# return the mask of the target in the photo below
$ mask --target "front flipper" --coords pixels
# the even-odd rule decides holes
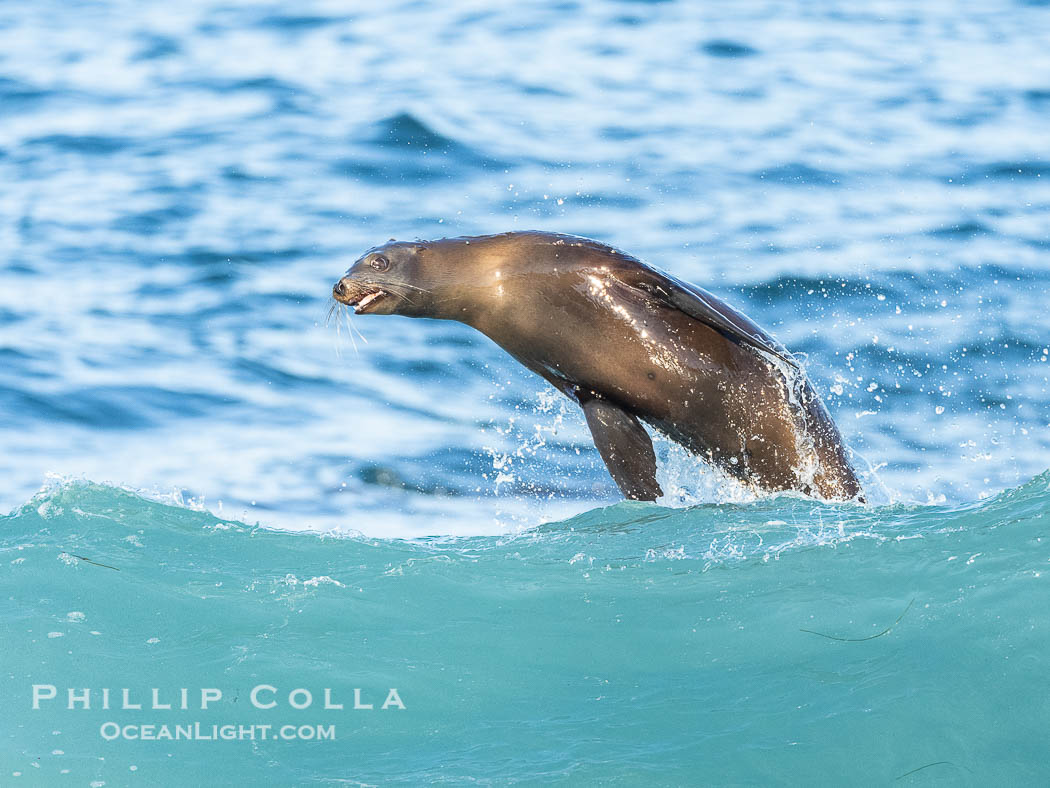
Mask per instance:
[[[731,340],[747,345],[762,353],[770,355],[796,368],[798,364],[787,349],[751,320],[728,304],[699,287],[646,265],[639,263],[624,280],[629,284],[642,290],[671,308],[676,309],[714,329]]]
[[[626,498],[636,500],[654,500],[664,494],[655,478],[656,469],[656,458],[650,437],[637,419],[629,413],[604,400],[591,399],[581,405],[596,446],[612,477]]]

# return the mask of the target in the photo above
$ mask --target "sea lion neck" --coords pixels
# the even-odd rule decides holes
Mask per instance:
[[[523,266],[520,247],[523,240],[520,233],[506,233],[498,235],[476,236],[442,239],[426,243],[426,260],[435,284],[430,317],[460,321],[490,335],[494,327],[503,321],[508,310],[512,308],[511,282],[519,277]]]

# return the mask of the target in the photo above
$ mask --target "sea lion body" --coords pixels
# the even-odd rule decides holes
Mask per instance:
[[[662,493],[655,479],[655,454],[639,419],[739,479],[764,490],[795,490],[832,499],[858,498],[861,489],[831,417],[785,349],[749,319],[709,293],[659,271],[619,251],[589,239],[547,233],[527,232],[416,243],[392,243],[368,251],[333,289],[336,298],[364,312],[384,312],[458,320],[476,328],[581,405],[602,458],[626,497],[651,501]]]

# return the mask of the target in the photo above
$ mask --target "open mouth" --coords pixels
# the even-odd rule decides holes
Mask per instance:
[[[360,314],[366,312],[390,294],[379,288],[372,289],[364,288],[348,288],[341,282],[333,290],[334,297],[342,303],[354,308],[355,314]]]
[[[366,311],[369,306],[384,298],[389,294],[382,290],[377,290],[363,296],[355,303],[349,304],[354,307],[355,314],[360,314]]]

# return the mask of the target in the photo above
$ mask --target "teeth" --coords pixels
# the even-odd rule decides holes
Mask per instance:
[[[355,311],[358,311],[377,298],[383,295],[383,291],[376,291],[366,296],[355,305]]]

